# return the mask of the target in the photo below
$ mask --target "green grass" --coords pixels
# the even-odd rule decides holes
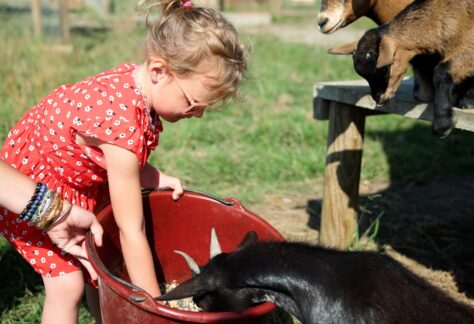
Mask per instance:
[[[167,173],[182,178],[188,187],[203,190],[222,197],[229,196],[238,197],[247,207],[264,202],[267,194],[292,191],[301,193],[310,192],[315,180],[321,179],[325,162],[327,123],[312,118],[312,86],[316,81],[352,79],[357,78],[349,57],[329,56],[323,48],[298,44],[285,44],[275,39],[245,36],[245,43],[251,45],[253,53],[250,59],[249,76],[242,88],[243,100],[228,105],[221,111],[208,111],[202,120],[184,120],[174,125],[166,124],[157,150],[152,154],[151,162]],[[3,15],[0,36],[2,43],[0,74],[0,142],[4,138],[9,129],[23,113],[58,85],[75,81],[100,72],[126,60],[137,62],[142,60],[140,49],[145,30],[126,28],[127,22],[114,31],[88,34],[73,33],[74,53],[62,54],[45,49],[47,45],[31,38],[27,23],[29,16]],[[432,138],[429,123],[392,116],[369,117],[367,123],[362,172],[362,179],[389,181],[422,181],[438,175],[459,175],[471,173],[474,162],[474,134],[456,131],[443,141]],[[30,323],[39,321],[43,296],[41,280],[4,241],[0,239],[0,323]],[[90,314],[81,308],[81,323],[91,322]]]

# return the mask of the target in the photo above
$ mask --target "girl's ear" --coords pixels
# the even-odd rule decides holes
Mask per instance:
[[[162,78],[166,76],[167,72],[167,66],[166,62],[162,59],[157,57],[151,57],[149,60],[147,69],[151,80],[154,84],[159,82]]]

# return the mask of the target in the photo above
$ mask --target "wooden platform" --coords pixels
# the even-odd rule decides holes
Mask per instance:
[[[396,114],[411,118],[432,121],[432,104],[416,102],[413,98],[413,79],[405,79],[399,89],[395,97],[385,106],[378,107],[372,99],[366,80],[331,82],[321,82],[316,84],[314,88],[313,103],[314,119],[329,121],[328,138],[328,147],[324,179],[324,186],[320,233],[320,243],[327,246],[343,248],[349,244],[356,229],[357,224],[358,194],[366,117],[371,115],[389,113]],[[474,109],[462,109],[454,108],[454,123],[456,128],[474,132]]]

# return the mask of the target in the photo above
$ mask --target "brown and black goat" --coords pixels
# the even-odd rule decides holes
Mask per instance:
[[[365,16],[371,19],[379,25],[383,24],[392,20],[394,16],[400,12],[408,5],[414,1],[412,0],[322,0],[317,18],[318,27],[322,33],[329,34],[352,23],[361,17]]]
[[[474,28],[472,24],[474,17],[474,0],[417,0],[406,8],[389,23],[368,31],[359,41],[329,50],[334,54],[353,54],[354,64],[356,71],[369,82],[374,100],[381,105],[391,99],[399,86],[411,61],[416,57],[427,54],[439,62],[433,70],[433,81],[435,88],[433,128],[433,132],[436,136],[443,137],[447,136],[453,128],[452,115],[452,107],[458,104],[462,106],[470,105],[472,78],[474,74]]]
[[[317,18],[318,27],[321,32],[328,34],[333,32],[350,24],[361,17],[365,16],[371,19],[379,25],[389,22],[406,7],[414,1],[412,0],[322,0],[320,11]],[[437,63],[438,63],[434,57],[428,57],[423,56],[412,59],[412,65],[414,77],[414,95],[415,99],[425,102],[432,101],[434,97],[433,70]]]
[[[192,296],[197,305],[206,311],[219,311],[240,310],[265,301],[270,301],[294,315],[304,324],[324,323],[371,323],[375,324],[394,323],[474,323],[474,310],[468,306],[455,301],[440,290],[408,271],[400,264],[384,254],[369,252],[343,252],[301,243],[277,242],[258,242],[255,233],[249,232],[237,250],[231,253],[221,253],[212,258],[207,265],[200,267],[188,256],[185,256],[193,270],[193,277],[165,295],[155,298],[159,300],[173,300]]]

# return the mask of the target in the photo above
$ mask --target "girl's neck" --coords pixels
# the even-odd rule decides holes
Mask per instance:
[[[146,103],[146,107],[143,107],[146,109],[150,111],[152,107],[151,108],[150,102],[148,99],[152,97],[149,94],[149,87],[147,83],[148,82],[147,73],[147,68],[146,63],[144,63],[137,66],[133,73],[133,77],[135,82],[135,86],[139,89],[141,93],[144,98],[144,102]]]

